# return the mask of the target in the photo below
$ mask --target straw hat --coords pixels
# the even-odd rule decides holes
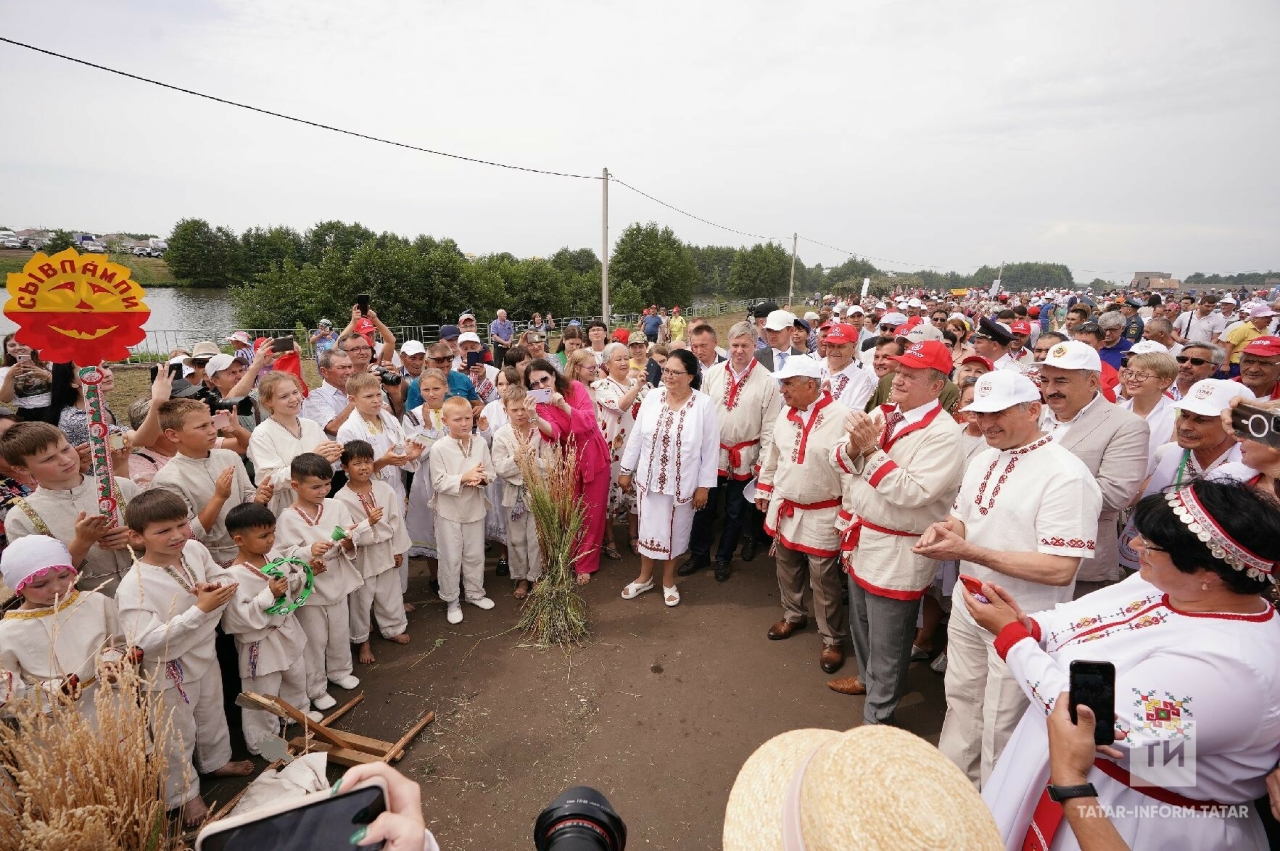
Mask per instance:
[[[727,805],[723,838],[724,851],[818,851],[926,849],[1004,849],[996,824],[980,796],[962,772],[926,741],[896,727],[867,725],[841,733],[830,730],[805,729],[786,732],[768,741],[751,755],[738,774]],[[794,823],[802,835],[783,841],[784,808],[796,813]]]

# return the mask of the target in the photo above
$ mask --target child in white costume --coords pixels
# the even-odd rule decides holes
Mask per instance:
[[[418,379],[423,404],[405,413],[402,423],[408,440],[423,447],[418,469],[413,478],[405,520],[406,532],[412,543],[409,555],[428,558],[429,564],[437,559],[434,512],[432,505],[434,498],[429,465],[429,452],[434,443],[448,434],[443,422],[442,404],[447,390],[447,379],[440,369],[426,369]]]
[[[166,801],[169,808],[183,807],[184,823],[191,824],[203,818],[207,810],[199,792],[199,781],[193,769],[192,754],[198,750],[201,772],[222,776],[252,773],[252,762],[231,763],[231,744],[224,710],[221,676],[215,653],[215,631],[223,610],[237,590],[203,544],[191,539],[186,505],[182,498],[167,490],[153,489],[138,496],[126,509],[130,546],[147,550],[120,582],[116,595],[122,629],[143,653],[142,665],[152,689],[159,692],[158,711],[169,720],[172,732],[167,760]]]
[[[518,583],[513,596],[525,600],[531,584],[542,575],[542,557],[534,518],[529,508],[523,473],[519,464],[519,454],[523,451],[533,451],[540,467],[545,470],[550,448],[530,418],[536,413],[536,404],[521,385],[511,385],[504,390],[503,402],[509,422],[498,430],[493,437],[492,460],[496,475],[505,482],[502,509],[507,518],[508,550],[512,578]]]
[[[404,563],[408,540],[400,510],[401,502],[386,483],[374,477],[374,451],[364,441],[353,441],[344,447],[341,459],[348,476],[348,483],[334,498],[346,507],[350,516],[361,520],[352,533],[357,547],[355,555],[358,569],[364,582],[350,597],[350,640],[359,645],[358,661],[363,665],[376,661],[370,646],[370,609],[377,616],[380,632],[385,639],[401,644],[408,643],[407,621],[401,588],[395,568]]]
[[[436,533],[439,550],[439,597],[448,604],[447,620],[454,625],[463,620],[459,597],[460,590],[468,602],[482,609],[492,609],[495,605],[485,594],[483,584],[484,558],[484,520],[488,506],[484,488],[495,475],[488,447],[483,440],[472,436],[472,409],[465,399],[454,397],[444,402],[444,419],[450,434],[432,446],[430,457],[432,482],[435,492]]]
[[[508,551],[507,517],[509,512],[504,504],[504,492],[506,485],[501,476],[497,476],[486,486],[486,495],[490,506],[485,518],[485,539],[498,544],[498,559],[495,575],[503,577],[510,575],[510,559]],[[514,370],[510,373],[505,369],[498,372],[495,379],[497,396],[485,405],[477,420],[476,434],[489,443],[491,456],[493,452],[493,439],[498,430],[509,422],[505,409],[502,395],[506,389],[512,385],[512,378],[518,376]]]
[[[263,566],[281,556],[272,546],[276,521],[268,508],[250,503],[235,507],[227,516],[227,530],[240,549],[226,573],[237,585],[236,595],[223,612],[222,627],[235,638],[242,691],[278,697],[305,712],[307,701],[307,658],[305,651],[308,639],[296,615],[297,610],[285,611],[299,595],[305,582],[305,570],[297,565],[287,564],[280,568],[281,577],[269,577],[262,572]],[[281,734],[281,718],[264,710],[241,708],[242,728],[248,750],[257,756],[264,738]],[[309,717],[317,721],[322,717],[319,712],[308,712]]]
[[[95,697],[104,670],[123,661],[125,641],[120,629],[115,601],[94,591],[75,591],[76,572],[65,544],[49,536],[31,535],[9,544],[0,558],[0,567],[6,586],[15,589],[23,601],[19,607],[6,612],[0,623],[0,718],[11,714],[15,702],[27,697],[45,706],[65,694],[76,699],[76,708],[92,722],[96,714]]]
[[[337,703],[327,692],[327,682],[331,681],[343,689],[357,688],[359,681],[353,674],[348,596],[365,583],[353,558],[355,546],[350,534],[357,526],[346,506],[337,500],[326,498],[332,479],[332,466],[324,457],[314,453],[302,453],[291,461],[291,488],[296,494],[296,501],[280,514],[276,527],[276,547],[282,554],[313,563],[317,570],[313,591],[305,606],[297,610],[296,615],[307,637],[307,692],[314,708],[326,711]],[[340,541],[334,541],[336,529],[343,535]]]

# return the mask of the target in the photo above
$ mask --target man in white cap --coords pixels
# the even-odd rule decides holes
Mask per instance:
[[[857,347],[858,331],[852,325],[837,323],[827,328],[825,338],[826,358],[819,361],[822,366],[823,383],[835,399],[853,410],[862,411],[876,389],[877,380],[872,369],[863,366],[855,356]]]
[[[765,320],[763,333],[767,342],[766,346],[757,350],[755,359],[771,372],[779,372],[791,357],[806,354],[792,345],[792,333],[797,318],[789,311],[779,309],[770,312]]]
[[[454,362],[455,369],[468,375],[481,401],[487,403],[497,398],[496,382],[498,368],[480,361],[468,369],[466,363],[469,353],[479,353],[483,358],[483,346],[477,333],[473,332],[462,332],[457,339],[459,353]]]
[[[977,455],[968,467],[948,520],[932,525],[912,551],[932,560],[960,560],[960,574],[1001,585],[1027,611],[1040,611],[1071,600],[1075,577],[1083,559],[1091,557],[1096,548],[1097,518],[1101,508],[1101,490],[1082,462],[1040,429],[1040,392],[1027,376],[999,369],[978,378],[973,402],[964,409],[974,414],[990,448]],[[948,660],[945,681],[947,708],[938,748],[978,786],[985,781],[1029,702],[993,646],[995,637],[974,622],[962,600],[955,602],[948,629]]]
[[[841,502],[842,484],[840,471],[829,461],[835,445],[845,439],[844,422],[850,411],[822,388],[821,365],[808,357],[790,357],[773,376],[780,381],[785,407],[775,421],[771,441],[763,447],[756,499],[757,507],[766,514],[765,529],[776,541],[776,564],[783,618],[768,630],[770,640],[787,639],[806,625],[809,614],[805,607],[805,585],[811,586],[814,612],[823,644],[819,662],[824,672],[833,673],[843,665],[845,655],[842,643],[848,627],[842,600],[842,578],[838,559],[840,538],[835,526]]]
[[[1080,459],[1095,479],[1103,497],[1098,523],[1097,550],[1092,559],[1081,567],[1078,579],[1082,582],[1111,582],[1120,578],[1116,531],[1118,514],[1130,505],[1141,486],[1147,469],[1151,429],[1145,419],[1106,400],[1100,392],[1101,362],[1098,352],[1086,343],[1071,340],[1052,347],[1045,361],[1040,366],[1041,388],[1047,407],[1042,425],[1058,444]]]
[[[938,401],[952,367],[951,348],[938,341],[917,342],[899,356],[889,403],[867,414],[855,409],[846,420],[847,440],[834,447],[832,460],[844,473],[843,508],[839,515],[845,571],[850,574],[849,616],[859,675],[829,682],[829,688],[845,694],[866,693],[862,717],[867,724],[890,723],[903,693],[922,598],[934,581],[939,563],[912,552],[912,547],[932,524],[947,519],[963,474],[965,455],[961,447],[961,428]]]

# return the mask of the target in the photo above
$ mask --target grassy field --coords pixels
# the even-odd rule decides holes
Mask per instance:
[[[145,287],[182,286],[181,282],[175,279],[165,261],[160,258],[146,258],[129,255],[109,255],[109,260],[131,268],[133,280]],[[28,250],[0,249],[0,273],[20,272],[34,254]]]

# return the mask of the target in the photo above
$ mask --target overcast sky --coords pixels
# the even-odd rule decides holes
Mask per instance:
[[[979,264],[1030,259],[1068,263],[1078,280],[1128,277],[1136,270],[1225,272],[1280,269],[1280,49],[1280,5],[1273,0],[1102,2],[767,2],[533,3],[466,1],[203,0],[118,2],[0,1],[0,35],[206,93],[423,147],[540,168],[599,175],[601,168],[669,203],[731,228],[786,239],[794,231],[899,270],[929,265],[968,271]],[[547,255],[561,246],[601,248],[601,183],[495,169],[363,141],[220,105],[0,43],[5,129],[0,150],[0,224],[168,233],[177,218],[198,217],[236,229],[282,223],[302,230],[323,218],[360,222],[374,230],[453,237],[465,251]],[[735,245],[754,241],[681,216],[614,184],[610,193],[611,238],[630,222],[657,220],[691,243]],[[800,257],[832,266],[846,255],[800,241]]]

